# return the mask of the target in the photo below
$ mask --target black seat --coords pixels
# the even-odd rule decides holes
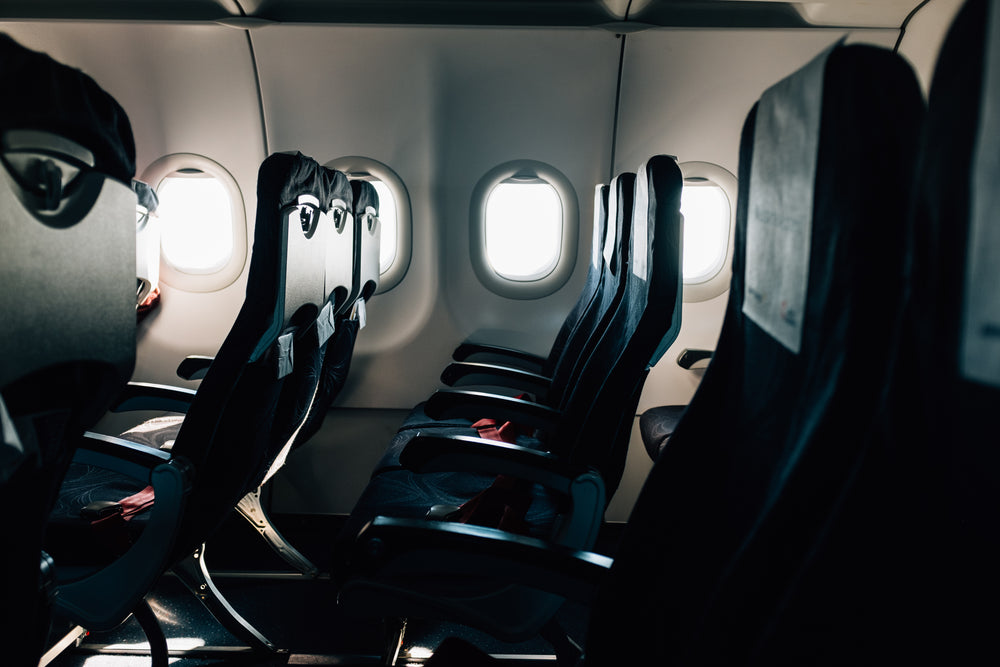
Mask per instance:
[[[1000,146],[997,124],[1000,95],[997,78],[1000,61],[1000,9],[995,1],[969,0],[958,14],[940,52],[930,92],[927,125],[923,143],[912,236],[911,299],[893,392],[893,424],[902,484],[894,518],[898,546],[896,563],[905,622],[910,622],[921,661],[973,664],[994,651],[991,641],[1000,618],[992,600],[1000,591],[996,564],[1000,551],[996,520],[1000,513],[1000,466],[996,420],[1000,396],[996,267],[1000,265],[1000,227],[997,223],[995,200],[1000,183],[996,160]]]
[[[509,586],[485,564],[470,580],[468,563],[460,567],[461,577],[449,568],[447,555],[441,561],[419,557],[384,571],[374,571],[363,549],[351,544],[357,532],[377,516],[420,518],[437,505],[459,505],[490,485],[496,474],[504,474],[501,497],[513,488],[514,501],[502,501],[500,524],[571,548],[589,548],[596,537],[606,503],[604,486],[616,487],[638,397],[648,369],[673,340],[679,330],[681,293],[680,200],[683,179],[673,158],[658,155],[642,165],[638,175],[627,262],[622,262],[625,291],[620,307],[584,369],[561,417],[550,426],[551,440],[525,447],[479,438],[417,434],[401,452],[397,469],[384,469],[375,474],[353,511],[341,541],[349,551],[338,578],[343,582],[338,602],[357,613],[387,616],[455,619],[481,628],[503,639],[518,640],[536,635],[562,603],[561,598]],[[443,525],[435,508],[428,525]],[[608,473],[608,483],[594,469]]]
[[[502,553],[510,582],[527,583],[592,605],[585,648],[587,665],[680,664],[895,664],[898,650],[920,649],[920,640],[901,646],[895,608],[881,583],[891,564],[893,488],[886,488],[885,389],[891,376],[905,300],[907,214],[923,114],[922,94],[910,69],[901,58],[875,47],[838,45],[766,92],[744,125],[740,153],[740,187],[732,284],[722,334],[703,382],[649,476],[633,510],[613,562],[593,554],[570,553],[528,541],[451,527],[414,534],[414,526],[382,519],[370,525],[358,548],[375,538],[384,557],[377,566],[389,570],[401,559],[445,549],[461,554]],[[771,318],[747,303],[757,296],[776,305]],[[858,178],[860,167],[880,178]],[[438,664],[452,664],[445,649]],[[465,654],[462,665],[476,664]]]
[[[563,355],[578,356],[579,350],[573,348],[574,334],[581,325],[600,315],[591,310],[599,292],[605,274],[604,251],[608,228],[609,204],[609,186],[599,184],[595,189],[593,234],[591,259],[583,288],[576,302],[564,320],[548,353],[544,358],[519,350],[482,343],[465,342],[457,347],[452,356],[454,361],[489,360],[504,366],[518,367],[550,379]],[[451,384],[458,379],[451,376],[454,372],[449,372],[441,379],[447,384]],[[582,340],[576,337],[577,345],[582,344]]]
[[[41,552],[45,520],[78,439],[105,411],[131,374],[135,357],[135,196],[130,186],[135,167],[135,151],[130,124],[121,106],[89,77],[42,54],[25,49],[6,35],[0,35],[0,77],[7,92],[0,106],[0,314],[0,506],[5,510],[3,547],[0,551],[0,587],[3,591],[2,625],[10,638],[4,657],[13,664],[37,664],[45,638],[47,601],[40,593],[41,582],[48,579],[49,563]]]
[[[187,461],[197,476],[187,496],[182,523],[164,557],[166,567],[171,566],[229,629],[258,648],[272,648],[270,643],[230,609],[210,580],[204,557],[204,544],[241,499],[261,484],[304,420],[316,390],[322,356],[317,353],[321,341],[317,322],[328,299],[325,284],[326,235],[335,231],[323,222],[322,207],[331,201],[330,190],[335,184],[315,161],[300,155],[275,154],[264,161],[259,171],[254,245],[244,304],[230,332],[208,370],[197,392],[135,383],[115,408],[168,410],[185,413],[171,448],[162,449],[104,436],[91,435],[78,458],[81,466],[93,462],[115,471],[101,477],[83,466],[76,485],[67,481],[54,521],[79,524],[80,507],[96,501],[119,502],[139,486],[123,477],[156,462],[179,459]],[[100,629],[121,621],[106,612],[105,603],[114,596],[115,586],[131,586],[132,576],[101,590],[100,596],[91,590],[94,603],[93,618],[77,621],[86,628]],[[154,526],[144,527],[141,513],[123,524],[141,533],[137,547]],[[152,638],[154,656],[166,648],[161,636]],[[105,570],[130,557],[135,545]],[[125,435],[140,437],[146,429],[140,427]],[[157,628],[146,624],[147,633],[159,634]]]

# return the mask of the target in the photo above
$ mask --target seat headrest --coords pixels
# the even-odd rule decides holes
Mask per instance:
[[[839,47],[839,43],[820,54],[803,68],[769,88],[762,96],[758,105],[753,144],[749,187],[746,250],[744,313],[762,329],[795,354],[800,350],[808,279],[813,205],[825,71],[830,54]]]
[[[987,20],[983,53],[983,77],[979,103],[979,123],[972,158],[970,214],[967,253],[968,266],[965,275],[965,303],[962,339],[961,364],[963,375],[968,379],[1000,387],[1000,293],[994,287],[1000,283],[1000,228],[996,218],[1000,205],[1000,192],[996,186],[1000,181],[1000,10],[994,2],[987,5]]]
[[[351,184],[354,200],[354,211],[355,217],[360,217],[368,213],[377,217],[379,209],[379,200],[378,195],[374,187],[370,182],[361,180],[353,180]]]
[[[135,173],[135,146],[129,121],[122,107],[89,76],[78,70],[59,63],[47,55],[27,49],[5,34],[0,34],[0,80],[8,95],[16,95],[26,103],[0,105],[0,128],[51,132],[81,145],[94,155],[96,169],[128,185]]]

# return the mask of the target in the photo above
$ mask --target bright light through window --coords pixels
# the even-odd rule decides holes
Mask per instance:
[[[157,189],[159,201],[158,214],[161,226],[161,246],[164,259],[177,270],[192,274],[209,274],[217,272],[229,262],[233,252],[233,220],[230,196],[221,182],[213,177],[200,172],[195,174],[177,173],[165,178]]]
[[[372,183],[379,198],[379,211],[378,215],[381,225],[379,266],[380,264],[380,273],[385,273],[395,261],[397,249],[397,211],[395,199],[389,187],[382,181],[373,179]]]
[[[485,241],[487,258],[492,269],[501,276],[510,280],[521,281],[537,280],[551,273],[559,260],[562,229],[562,206],[556,190],[547,183],[529,183],[503,182],[494,187],[487,199],[485,214]]]
[[[684,220],[683,274],[685,283],[699,283],[710,279],[721,269],[726,256],[729,235],[730,215],[730,204],[725,192],[717,185],[708,182],[703,185],[685,185],[682,192],[681,210]]]

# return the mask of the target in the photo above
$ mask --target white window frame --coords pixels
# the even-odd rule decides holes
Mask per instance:
[[[408,191],[401,178],[387,165],[371,158],[360,156],[345,156],[328,161],[324,166],[343,172],[351,179],[366,178],[381,181],[391,190],[396,206],[396,250],[394,259],[386,271],[380,274],[379,284],[375,294],[380,294],[389,291],[401,282],[409,267],[412,254],[412,211]]]
[[[721,189],[729,201],[729,226],[726,251],[721,264],[715,273],[706,277],[702,277],[696,282],[684,282],[683,293],[685,302],[701,302],[715,298],[723,294],[729,289],[732,275],[732,264],[734,249],[734,236],[738,185],[736,177],[726,169],[714,163],[695,161],[691,161],[678,164],[686,183],[709,181]]]
[[[485,174],[476,185],[472,194],[470,210],[470,257],[475,273],[482,284],[497,295],[513,299],[535,299],[547,296],[555,292],[565,284],[574,270],[577,258],[579,225],[579,206],[575,190],[565,175],[549,164],[533,160],[514,160],[497,166]],[[545,182],[553,188],[561,203],[562,213],[559,255],[552,270],[545,275],[533,280],[518,280],[507,278],[495,271],[489,262],[486,245],[486,216],[488,199],[495,187],[516,176],[537,179]]]
[[[171,265],[160,252],[160,281],[172,287],[189,292],[214,292],[225,288],[234,283],[243,271],[248,257],[248,235],[245,205],[241,190],[233,176],[217,162],[201,155],[186,153],[177,153],[164,156],[156,160],[145,169],[141,178],[155,190],[159,188],[164,179],[176,172],[186,169],[197,169],[218,180],[230,198],[232,221],[232,253],[228,261],[217,270],[210,273],[188,273]]]

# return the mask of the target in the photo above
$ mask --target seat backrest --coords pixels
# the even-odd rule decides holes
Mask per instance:
[[[628,270],[628,256],[632,227],[632,217],[636,174],[625,172],[615,177],[609,186],[607,233],[601,256],[603,277],[599,284],[591,305],[567,342],[566,347],[553,372],[549,401],[560,407],[568,397],[584,361],[588,358],[620,305],[625,289],[625,276]]]
[[[356,261],[356,226],[354,222],[354,189],[346,174],[324,167],[329,182],[330,204],[326,222],[334,231],[328,234],[326,284],[328,302],[324,309],[332,316],[329,320],[321,314],[321,323],[329,332],[320,336],[322,362],[318,386],[306,419],[295,437],[292,448],[302,445],[318,432],[330,407],[342,389],[349,371],[358,329],[358,321],[350,316],[351,296],[354,292],[354,285],[360,285],[360,268]]]
[[[603,278],[605,265],[603,261],[605,242],[608,235],[609,186],[601,184],[595,187],[592,253],[584,286],[578,299],[564,321],[554,341],[543,367],[543,375],[551,377],[564,355],[573,355],[578,353],[578,348],[581,342],[575,335],[578,327],[587,325],[595,315],[591,311],[594,306]],[[576,346],[570,345],[573,340]]]
[[[941,50],[931,88],[913,221],[912,296],[893,394],[895,444],[906,467],[895,524],[899,526],[899,569],[907,576],[904,603],[923,658],[944,658],[956,664],[975,662],[987,650],[999,617],[996,608],[981,603],[1000,591],[996,562],[1000,554],[1000,536],[995,528],[1000,511],[1000,454],[995,413],[1000,402],[1000,312],[997,307],[1000,230],[996,216],[1000,143],[1000,6],[987,0],[969,0],[958,14]]]
[[[130,186],[135,167],[135,151],[130,125],[122,108],[89,77],[42,54],[25,49],[5,35],[0,35],[0,81],[7,92],[0,103],[0,398],[7,469],[0,477],[0,506],[7,508],[4,547],[0,551],[0,586],[4,591],[4,628],[22,640],[4,657],[20,665],[18,651],[25,650],[24,662],[37,661],[38,646],[30,640],[37,628],[38,576],[44,523],[78,439],[104,412],[131,375],[135,358],[135,229],[136,197]]]
[[[335,231],[322,223],[321,207],[331,200],[327,191],[330,181],[316,161],[301,155],[275,154],[263,161],[258,174],[256,225],[245,300],[238,317],[203,380],[178,433],[172,452],[191,461],[196,476],[175,548],[177,559],[186,556],[209,536],[242,497],[260,484],[303,420],[315,394],[322,357],[318,349],[317,320],[326,301],[326,236]]]
[[[379,257],[381,234],[381,223],[379,219],[379,200],[378,195],[372,183],[362,180],[353,180],[351,184],[354,197],[355,242],[356,250],[355,261],[357,281],[355,290],[356,298],[367,302],[377,289],[380,273]]]
[[[654,651],[665,662],[712,664],[842,664],[881,661],[866,652],[887,622],[884,607],[869,603],[885,570],[872,560],[887,523],[874,466],[880,463],[878,425],[904,299],[906,204],[910,199],[923,107],[919,86],[906,62],[888,51],[862,45],[836,46],[765,93],[748,117],[742,133],[735,255],[727,312],[715,355],[693,400],[646,481],[593,610],[587,647],[588,664],[641,664]]]
[[[683,179],[674,159],[660,154],[644,162],[636,172],[634,199],[622,276],[623,296],[613,311],[606,328],[591,350],[562,406],[564,415],[552,444],[573,461],[600,471],[609,499],[613,494],[624,470],[629,438],[640,393],[648,372],[677,336],[681,322],[682,288],[682,221],[680,206]]]

